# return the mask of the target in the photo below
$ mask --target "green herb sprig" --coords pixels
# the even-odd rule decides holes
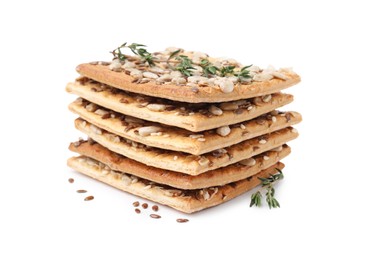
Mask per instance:
[[[118,60],[122,61],[126,60],[126,55],[124,55],[121,51],[121,49],[125,48],[127,44],[127,42],[125,42],[125,43],[115,49],[111,52],[113,55],[115,60],[116,59],[120,59]]]
[[[189,56],[182,55],[178,55],[180,56],[176,57],[176,60],[180,62],[177,65],[174,69],[181,72],[183,75],[188,76],[186,77],[192,76],[192,70],[196,70],[195,69],[193,66],[193,62],[192,60],[187,57]]]
[[[234,72],[235,66],[234,66],[230,65],[232,66],[227,66],[221,67],[219,71],[219,75],[222,77],[224,77],[228,74],[233,74]]]
[[[181,49],[177,49],[176,51],[171,52],[167,60],[167,62],[173,58],[174,57],[178,55],[182,50]]]
[[[242,68],[241,69],[239,72],[235,72],[234,75],[238,78],[240,82],[246,81],[246,79],[250,79],[251,78],[250,71],[248,69],[253,65],[248,65],[250,66],[246,66]]]
[[[135,43],[133,43],[129,45],[128,46],[126,41],[125,43],[120,46],[111,52],[114,56],[115,60],[116,58],[122,61],[126,60],[127,56],[123,54],[121,50],[124,48],[128,48],[135,54],[141,57],[141,59],[149,64],[149,66],[153,66],[155,64],[153,55],[144,48],[141,47],[146,47],[146,45]]]
[[[277,208],[281,206],[280,205],[279,202],[275,199],[274,194],[275,196],[275,190],[273,186],[274,183],[284,178],[283,172],[279,169],[277,169],[278,173],[271,175],[267,178],[258,178],[261,182],[262,188],[266,190],[266,194],[265,194],[267,205],[268,203],[269,209],[273,208]],[[262,202],[262,195],[260,190],[258,190],[258,191],[252,194],[251,198],[250,207],[254,206],[260,207]]]
[[[150,66],[154,65],[154,58],[151,53],[150,53],[144,48],[140,48],[142,47],[146,47],[146,45],[134,43],[132,43],[132,44],[128,46],[133,53],[140,56],[141,57],[143,61],[147,62],[149,65]]]
[[[210,62],[208,59],[202,59],[200,63],[200,65],[203,69],[203,74],[207,77],[210,75],[208,74],[212,75],[216,75],[218,70],[219,70],[218,68],[211,63]]]

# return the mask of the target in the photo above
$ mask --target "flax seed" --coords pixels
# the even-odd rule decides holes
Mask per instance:
[[[88,196],[83,200],[85,201],[89,201],[94,199],[94,196]]]
[[[188,219],[184,219],[180,218],[176,220],[178,223],[185,223],[189,221]]]

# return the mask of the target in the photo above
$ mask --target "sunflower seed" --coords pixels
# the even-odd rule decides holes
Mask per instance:
[[[122,70],[122,66],[120,61],[116,59],[112,61],[109,65],[109,69],[116,72],[121,72]]]
[[[220,108],[225,111],[234,110],[238,109],[239,107],[236,103],[232,102],[227,102],[229,103],[222,103],[220,104]]]
[[[234,85],[232,81],[227,79],[225,79],[220,82],[219,86],[223,93],[229,93],[233,91],[234,89]]]
[[[202,138],[205,136],[202,134],[192,134],[190,135],[189,136],[189,137],[195,139]]]
[[[203,156],[202,156],[198,162],[200,164],[198,165],[205,166],[209,165],[210,162],[209,159]]]
[[[213,105],[212,104],[209,108],[209,112],[213,114],[214,115],[219,116],[223,114],[222,108],[221,110],[220,108]]]
[[[229,126],[224,126],[217,128],[216,133],[221,136],[224,137],[230,134],[231,130]]]
[[[281,146],[274,148],[269,151],[272,151],[279,152],[283,150],[283,147]]]
[[[98,106],[97,105],[93,103],[89,103],[85,108],[88,112],[95,112],[98,108]]]
[[[166,106],[162,104],[149,104],[146,106],[149,110],[153,111],[158,112],[164,111],[166,108]]]
[[[158,78],[158,75],[154,73],[150,72],[143,72],[143,75],[145,78],[156,79]]]
[[[287,76],[280,72],[275,71],[271,73],[273,77],[274,76],[276,78],[282,79],[283,80],[287,80],[288,78]]]
[[[253,158],[249,158],[247,159],[246,159],[239,161],[240,164],[246,166],[254,166],[256,164],[256,160]]]
[[[101,135],[102,134],[102,130],[98,127],[94,125],[90,125],[90,129],[94,134]]]
[[[263,102],[267,103],[271,101],[272,97],[272,95],[270,94],[268,95],[261,96],[263,97],[261,98]]]
[[[142,127],[138,129],[138,132],[140,136],[148,136],[152,134],[152,133],[156,133],[162,130],[160,127],[154,126],[144,126],[146,127]]]
[[[109,112],[105,110],[101,109],[96,109],[98,110],[94,111],[94,113],[103,117],[104,116],[107,114],[109,114]]]

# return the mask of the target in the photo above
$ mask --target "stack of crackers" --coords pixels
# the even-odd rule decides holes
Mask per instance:
[[[169,48],[164,51],[154,53],[155,64],[150,64],[139,56],[127,56],[123,59],[115,59],[111,62],[94,62],[78,65],[77,70],[81,76],[74,82],[67,85],[67,91],[78,96],[77,100],[69,105],[69,109],[80,117],[75,120],[75,127],[88,136],[87,140],[80,140],[70,144],[69,149],[81,155],[68,159],[68,165],[77,171],[124,191],[171,207],[186,213],[196,212],[225,202],[251,189],[260,184],[258,177],[267,177],[285,166],[279,161],[290,154],[291,150],[287,143],[297,137],[298,133],[292,126],[303,120],[298,112],[282,112],[277,109],[292,102],[293,96],[279,91],[294,85],[300,81],[300,77],[290,69],[275,69],[271,67],[263,69],[253,65],[244,68],[240,63],[232,59],[210,57],[206,54],[197,52],[186,52],[181,49]],[[192,66],[187,73],[177,67],[179,59],[170,59],[173,54],[190,59]],[[209,64],[216,68],[215,73],[208,73],[203,64]],[[239,75],[241,71],[247,70],[246,78]],[[231,68],[228,74],[222,73],[227,68]]]

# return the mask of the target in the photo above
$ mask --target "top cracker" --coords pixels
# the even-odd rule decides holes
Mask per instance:
[[[168,48],[164,51],[151,54],[141,47],[140,43],[128,45],[124,44],[113,51],[114,59],[110,62],[92,62],[79,65],[76,69],[81,75],[122,90],[183,102],[197,103],[206,102],[212,103],[216,102],[231,101],[259,96],[273,93],[289,87],[300,82],[300,76],[288,69],[275,70],[272,66],[264,70],[256,66],[243,66],[233,59],[221,58],[213,58],[201,52],[185,52],[181,49],[175,48]],[[138,55],[134,56],[125,55],[120,51],[124,48],[129,48]]]

